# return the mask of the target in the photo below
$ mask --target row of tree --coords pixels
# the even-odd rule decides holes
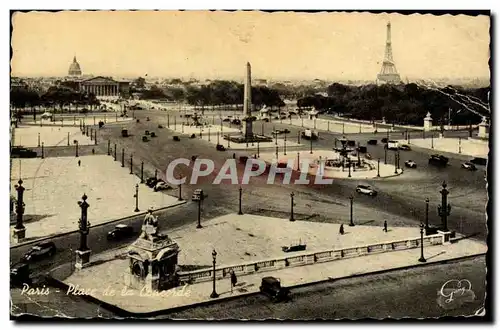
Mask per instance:
[[[413,83],[404,85],[378,85],[349,86],[335,83],[327,87],[328,96],[313,95],[298,99],[297,106],[302,107],[314,106],[318,110],[322,110],[328,113],[342,114],[351,118],[374,121],[384,119],[388,122],[415,125],[423,125],[423,119],[429,111],[435,123],[447,124],[450,116],[452,125],[465,125],[471,123],[477,123],[481,121],[481,116],[489,116],[489,112],[481,104],[487,105],[489,88],[467,89],[462,89],[451,86],[439,89],[430,89]],[[465,94],[465,98],[460,96]]]

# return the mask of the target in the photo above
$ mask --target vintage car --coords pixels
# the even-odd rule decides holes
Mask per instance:
[[[290,292],[288,288],[282,287],[279,279],[269,276],[262,278],[261,284],[259,288],[260,292],[268,296],[273,302],[277,302],[281,301],[288,300]]]
[[[291,252],[302,251],[306,250],[306,244],[297,243],[299,244],[294,244],[287,246],[282,246],[282,251],[285,252]]]
[[[411,147],[409,145],[405,144],[401,145],[399,147],[400,150],[408,151],[411,151]]]
[[[371,139],[373,140],[370,140],[366,143],[369,145],[377,145],[377,140],[375,139]]]
[[[109,232],[108,231],[107,238],[109,240],[118,240],[126,238],[133,236],[134,232],[133,228],[127,225],[123,224],[117,224],[114,229]]]
[[[408,160],[404,162],[405,166],[405,167],[410,168],[416,168],[417,166],[417,165],[414,161],[410,160]]]
[[[54,243],[52,242],[44,242],[46,243],[42,243],[32,246],[30,250],[21,258],[21,262],[27,263],[30,262],[38,261],[48,257],[52,257],[56,252],[56,247]]]
[[[466,162],[461,165],[462,168],[470,171],[474,171],[478,169],[476,167],[473,163],[469,162]]]
[[[431,155],[428,162],[431,165],[439,166],[441,167],[445,167],[448,163],[449,159],[446,157],[441,155],[435,154],[433,155]]]
[[[218,151],[225,151],[226,149],[223,145],[219,144],[217,144],[216,149]]]
[[[356,189],[357,194],[358,193],[367,195],[372,196],[376,196],[377,194],[377,193],[374,189],[367,185],[358,185]]]
[[[158,180],[153,188],[155,192],[160,191],[171,189],[172,189],[172,187],[168,185],[165,181],[161,180]]]
[[[14,158],[36,158],[38,153],[32,150],[21,146],[16,146],[18,147],[12,147],[11,152],[11,157]]]

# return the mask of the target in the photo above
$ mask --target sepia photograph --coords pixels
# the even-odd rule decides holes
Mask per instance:
[[[453,12],[230,10],[10,10],[9,118],[10,206],[9,242],[10,280],[9,312],[11,321],[94,320],[248,320],[404,320],[492,317],[486,300],[491,299],[489,276],[491,272],[492,170],[491,112],[492,14],[488,10]]]

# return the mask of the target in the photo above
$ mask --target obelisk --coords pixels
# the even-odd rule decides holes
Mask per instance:
[[[246,73],[244,85],[244,99],[243,116],[245,120],[244,131],[244,135],[246,140],[252,139],[253,135],[252,124],[253,124],[251,119],[252,113],[251,87],[251,66],[249,62],[247,62],[246,67]]]

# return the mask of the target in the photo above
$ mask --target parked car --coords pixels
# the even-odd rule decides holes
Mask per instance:
[[[296,244],[287,246],[282,246],[282,251],[285,252],[291,252],[302,251],[306,250],[306,244],[304,244],[298,243],[300,244]]]
[[[144,136],[145,135],[149,135],[150,134],[149,130],[145,130]]]
[[[280,281],[274,277],[269,276],[262,278],[260,289],[260,292],[268,296],[273,302],[277,302],[289,299],[290,292],[288,288],[282,287]]]
[[[149,141],[148,136],[144,135],[142,138],[143,143],[144,142],[148,142]]]
[[[401,150],[407,151],[411,151],[411,147],[409,145],[403,144],[404,145],[400,145],[399,148]]]
[[[160,129],[164,128],[163,125],[159,124],[158,127]]]
[[[21,258],[21,262],[25,262],[26,263],[41,260],[47,257],[52,257],[56,252],[56,247],[54,243],[52,242],[45,242],[47,243],[42,243],[32,246],[30,250]]]
[[[476,157],[474,158],[469,162],[474,164],[476,165],[480,165],[485,166],[487,165],[487,159],[479,157]]]
[[[404,162],[405,166],[405,167],[410,168],[416,168],[417,166],[417,165],[414,161],[410,160],[408,160]]]
[[[156,136],[155,132],[150,132],[150,137],[155,138],[153,137],[157,137]]]
[[[171,189],[172,187],[169,186],[166,182],[162,180],[158,180],[155,185],[154,188],[154,190],[155,192],[160,191]]]
[[[151,178],[147,178],[146,183],[147,186],[151,188],[154,188],[156,184],[158,181],[158,179],[153,177],[149,177]]]
[[[10,271],[10,281],[12,286],[21,286],[26,283],[27,284],[31,284],[30,273],[29,265],[28,264],[23,262],[19,262],[11,266]]]
[[[216,149],[218,151],[225,151],[226,149],[223,145],[219,144],[217,144]]]
[[[377,145],[377,140],[375,139],[371,139],[373,140],[370,140],[366,143],[369,145]]]
[[[377,194],[377,193],[374,189],[367,185],[358,185],[356,189],[357,194],[358,193],[367,195],[372,196],[376,196]]]
[[[127,225],[123,224],[117,224],[114,229],[109,232],[108,231],[107,238],[109,240],[118,240],[126,238],[133,236],[134,232],[133,228]]]
[[[241,124],[241,120],[237,119],[234,119],[230,122],[235,125],[240,125]]]
[[[178,136],[173,136],[173,141],[178,141],[176,142],[180,141],[180,138]]]
[[[287,129],[278,129],[274,131],[273,130],[272,134],[288,134],[291,132]]]
[[[16,158],[36,158],[38,153],[32,150],[21,146],[16,146],[18,147],[12,147],[11,152],[11,157]]]
[[[476,166],[472,163],[470,162],[466,162],[462,164],[461,167],[470,171],[474,171],[477,170]]]
[[[447,165],[449,160],[447,157],[441,155],[435,154],[430,156],[429,161],[428,161],[430,165],[440,166],[444,166],[443,167]]]

